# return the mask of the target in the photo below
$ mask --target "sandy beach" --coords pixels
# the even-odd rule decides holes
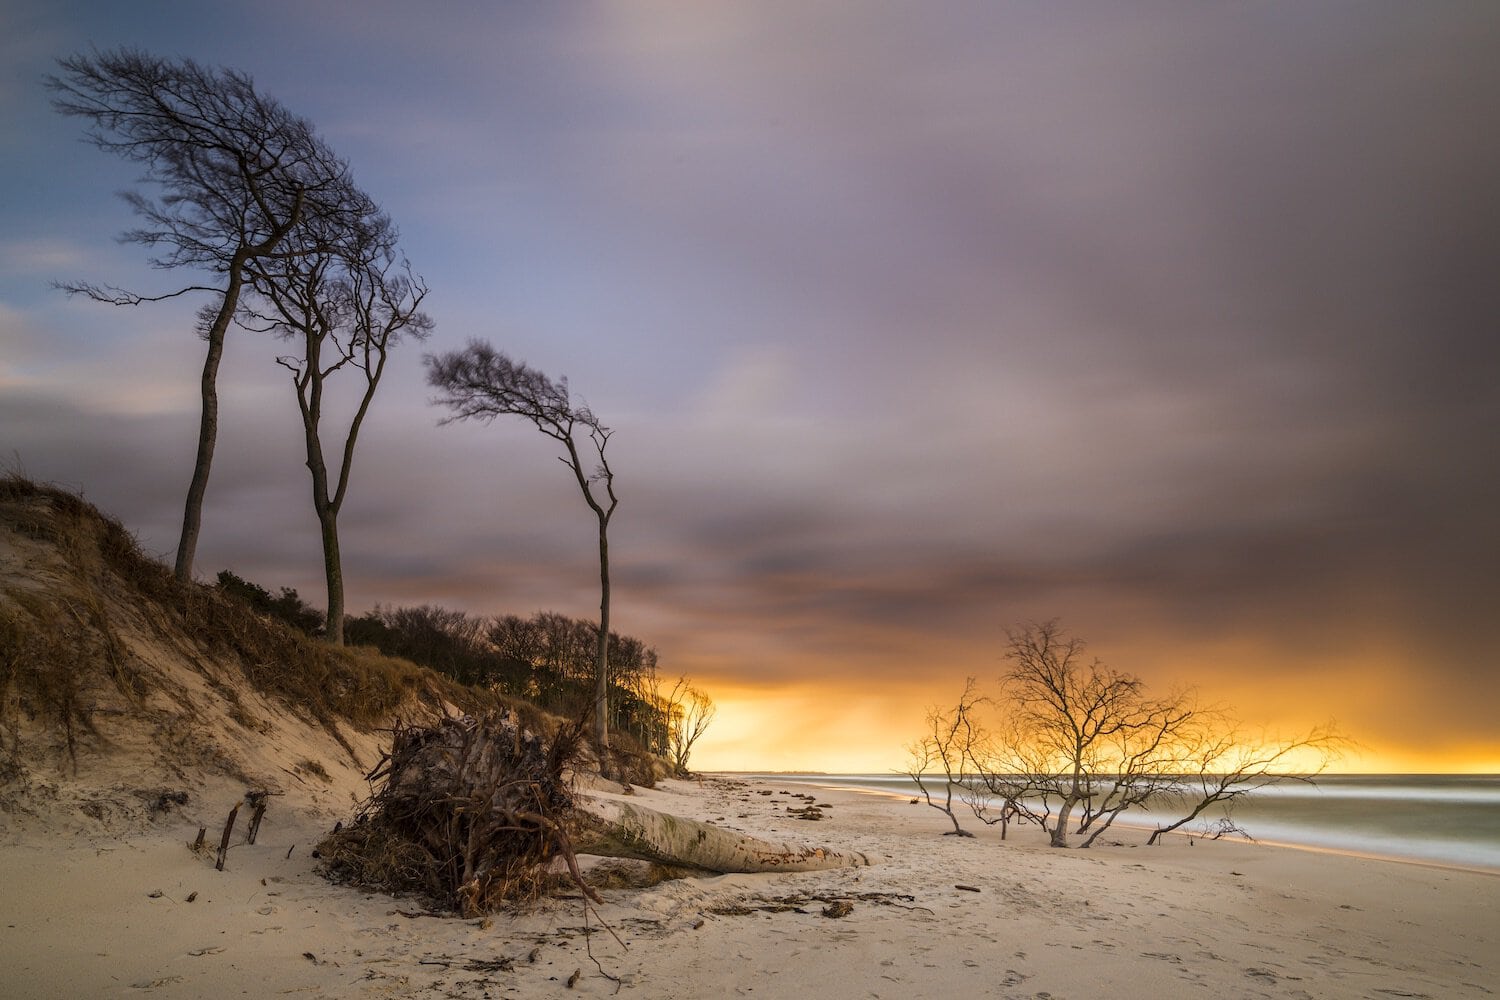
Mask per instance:
[[[943,836],[943,816],[902,799],[779,782],[712,776],[634,791],[635,802],[777,840],[814,842],[867,853],[871,867],[809,873],[683,878],[644,888],[604,889],[605,905],[587,915],[578,897],[542,900],[527,912],[480,921],[429,915],[416,900],[364,894],[320,878],[311,850],[337,809],[273,803],[254,846],[235,842],[224,873],[186,846],[213,809],[208,801],[121,837],[103,826],[12,823],[0,835],[0,993],[7,997],[110,996],[505,997],[573,996],[944,997],[1484,997],[1500,991],[1500,880],[1493,875],[1222,841],[1056,851],[1028,830],[1004,843],[990,830],[971,840]],[[811,800],[823,807],[816,823],[788,815]]]

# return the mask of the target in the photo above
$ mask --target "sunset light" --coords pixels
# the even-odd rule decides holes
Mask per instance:
[[[630,0],[607,2],[4,0],[0,33],[0,993],[7,997],[553,997],[961,1000],[986,998],[1495,997],[1500,973],[1500,1]]]

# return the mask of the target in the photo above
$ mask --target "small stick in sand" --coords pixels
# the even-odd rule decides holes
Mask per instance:
[[[218,850],[215,867],[217,871],[223,871],[226,859],[227,851],[240,804],[236,803],[229,813]]]
[[[246,800],[252,805],[253,809],[247,832],[247,843],[251,845],[255,843],[259,828],[264,814],[266,810],[269,792],[264,790],[247,793]]]

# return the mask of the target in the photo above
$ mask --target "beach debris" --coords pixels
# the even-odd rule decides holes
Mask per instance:
[[[965,884],[955,884],[954,889],[976,893],[980,893],[982,890],[978,887]]]
[[[583,895],[597,903],[601,897],[583,880],[576,854],[638,860],[698,871],[746,873],[819,870],[869,865],[865,855],[809,845],[774,843],[617,799],[574,795],[564,777],[581,739],[583,723],[566,727],[548,741],[521,726],[513,712],[499,712],[479,717],[447,716],[431,726],[396,725],[390,751],[368,777],[378,787],[353,822],[318,845],[324,872],[336,880],[385,891],[417,892],[467,918],[481,916],[507,901],[536,896],[545,884],[545,866],[561,857]]]
[[[173,975],[154,979],[136,981],[131,984],[132,989],[148,991],[183,982],[183,976]]]
[[[931,913],[930,908],[914,905],[915,897],[907,894],[872,892],[853,894],[796,894],[780,897],[753,896],[740,901],[707,908],[706,912],[718,916],[745,916],[757,913],[790,913],[809,914],[807,907],[815,903],[825,904],[820,914],[830,918],[840,918],[851,913],[855,902],[865,902],[870,904]]]
[[[227,818],[217,853],[215,867],[219,872],[224,870],[229,844],[238,812],[241,804],[237,803],[232,808]]]
[[[187,897],[185,898],[185,902],[190,903],[194,903],[198,895],[197,890],[189,893]]]
[[[580,853],[619,858],[630,858],[720,873],[797,872],[869,866],[868,856],[858,852],[842,852],[811,845],[774,843],[704,823],[612,799],[579,798],[569,825],[574,848]]]
[[[806,913],[803,900],[794,902],[773,900],[756,905],[742,904],[724,904],[709,908],[708,912],[720,916],[744,916],[759,912],[778,913],[785,912]]]
[[[267,790],[257,790],[246,793],[245,799],[252,809],[251,817],[248,826],[246,843],[251,845],[255,843],[263,816],[266,810],[268,797],[271,793]]]
[[[508,901],[531,898],[541,891],[548,862],[561,857],[584,893],[596,899],[578,870],[567,826],[575,802],[564,775],[579,746],[582,723],[564,727],[549,740],[523,726],[514,712],[504,711],[475,716],[446,716],[431,726],[395,724],[388,753],[367,777],[378,789],[361,807],[355,820],[317,846],[326,876],[366,888],[417,893],[466,918],[482,916]]]
[[[189,793],[181,790],[164,790],[154,791],[142,790],[136,794],[149,798],[152,794],[156,795],[149,808],[151,815],[154,819],[157,814],[170,811],[175,807],[179,807],[188,803],[189,799]]]
[[[148,893],[148,898],[161,898],[165,895],[162,890],[156,889]]]

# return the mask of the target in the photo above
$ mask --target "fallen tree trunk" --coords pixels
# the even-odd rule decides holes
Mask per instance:
[[[814,846],[777,844],[696,821],[614,799],[576,798],[568,826],[574,852],[599,856],[635,859],[720,873],[798,872],[870,865],[869,858],[858,852],[840,852]]]
[[[820,870],[869,864],[863,855],[796,845],[780,845],[616,800],[575,796],[564,776],[579,739],[581,726],[565,727],[547,741],[507,713],[478,717],[445,717],[429,727],[395,725],[391,750],[368,778],[379,785],[353,822],[332,834],[317,847],[325,872],[334,879],[382,891],[416,891],[468,917],[489,912],[506,901],[539,893],[549,865],[560,857],[584,892],[593,896],[576,864],[575,853],[638,859],[688,869],[722,873]]]

